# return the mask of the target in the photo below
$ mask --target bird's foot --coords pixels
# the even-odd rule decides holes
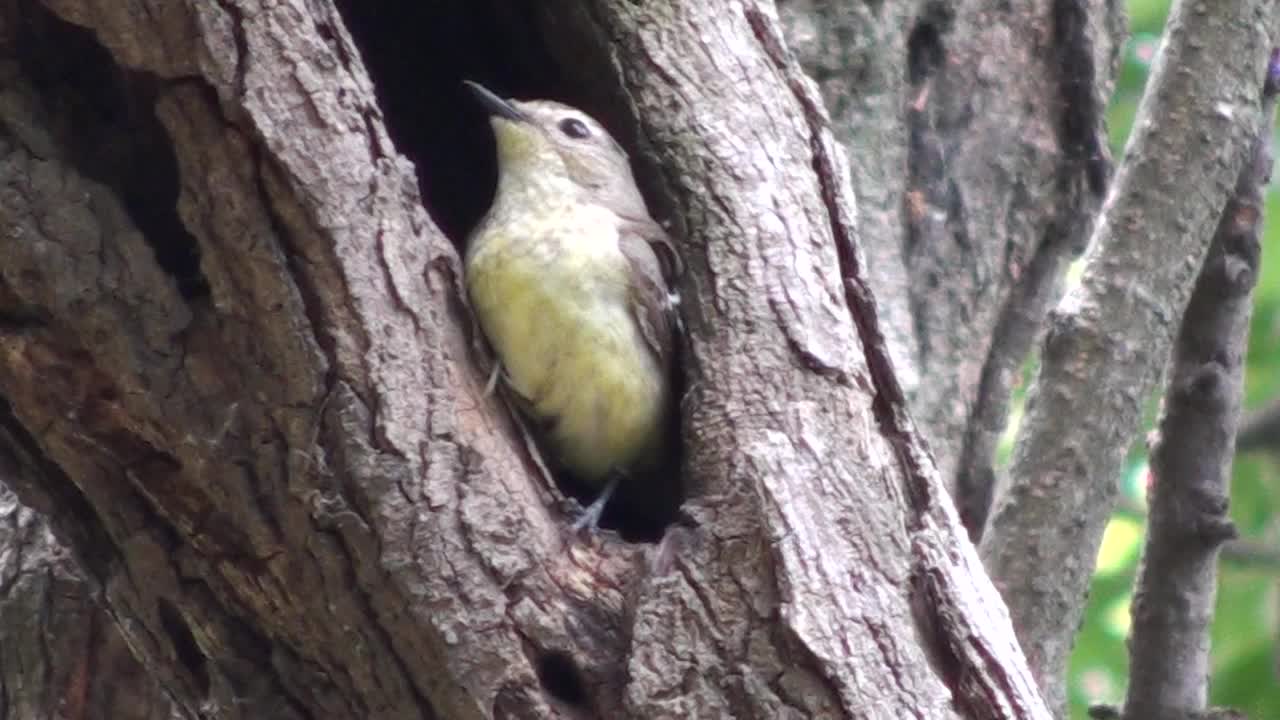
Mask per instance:
[[[485,386],[484,393],[485,398],[491,397],[495,392],[499,378],[502,374],[503,367],[501,361],[495,360],[493,368]]]
[[[585,529],[589,532],[594,532],[597,528],[607,503],[615,492],[622,478],[622,474],[616,471],[612,473],[603,491],[582,513],[572,524],[571,529],[575,534]]]

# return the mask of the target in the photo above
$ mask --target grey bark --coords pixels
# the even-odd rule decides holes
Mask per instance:
[[[198,240],[209,295],[182,296],[119,203],[120,190],[82,176],[75,152],[95,126],[53,114],[64,108],[49,94],[6,118],[3,273],[7,312],[33,318],[19,333],[5,333],[0,388],[44,457],[63,474],[18,484],[18,492],[51,513],[147,666],[189,712],[225,717],[480,717],[513,700],[536,712],[548,707],[519,636],[493,631],[501,579],[530,566],[516,550],[463,557],[541,502],[493,503],[504,462],[485,433],[454,442],[457,424],[490,424],[469,372],[457,372],[467,355],[457,306],[426,302],[428,282],[446,297],[457,273],[454,251],[429,229],[404,161],[379,155],[386,146],[366,78],[343,63],[355,55],[336,16],[202,3],[58,5],[64,17],[91,24],[116,61],[149,75],[123,77],[151,84],[156,96],[143,115],[158,114],[177,163],[175,225]],[[20,37],[58,47],[66,38],[32,22]],[[461,638],[473,652],[449,668],[440,654]],[[530,531],[520,535],[521,548],[549,547],[555,535]],[[491,472],[486,492],[468,493],[468,478]],[[107,140],[119,143],[138,127],[123,127]],[[115,167],[144,166],[137,158],[120,157]],[[461,526],[482,528],[465,546]],[[445,586],[467,589],[441,598],[433,594]],[[180,244],[181,235],[150,239]],[[487,457],[483,468],[464,459]]]
[[[942,476],[975,540],[984,526],[996,475],[992,466],[997,440],[1005,427],[1012,388],[1058,290],[1065,266],[1083,247],[1110,174],[1103,119],[1123,40],[1123,9],[1113,0],[1053,0],[1005,5],[981,2],[823,3],[796,0],[782,5],[806,68],[819,81],[851,159],[853,183],[859,200],[860,238],[895,360]]]
[[[0,639],[0,718],[64,718],[68,720],[161,720],[179,717],[175,705],[133,655],[109,613],[100,602],[100,592],[81,571],[68,549],[56,540],[43,513],[20,503],[10,488],[19,478],[31,482],[46,474],[59,472],[33,446],[30,436],[14,426],[9,404],[0,396]],[[0,137],[8,137],[10,131],[24,133],[39,145],[39,132],[32,128],[32,95],[12,54],[31,25],[21,22],[13,6],[0,6]],[[7,296],[0,298],[0,349],[8,350],[7,336],[21,334],[40,320]],[[8,164],[0,160],[0,192],[8,196],[16,190],[8,182]],[[0,222],[0,232],[12,232],[13,226]],[[0,138],[0,148],[8,149],[8,141]],[[0,252],[0,265],[8,261],[8,256]]]
[[[1206,710],[1210,669],[1210,626],[1214,610],[1219,551],[1237,533],[1228,515],[1231,462],[1243,393],[1244,363],[1253,290],[1259,273],[1264,192],[1274,161],[1271,146],[1277,94],[1280,89],[1280,49],[1273,53],[1263,88],[1264,112],[1249,141],[1250,151],[1232,195],[1223,212],[1173,346],[1163,411],[1151,455],[1152,483],[1148,492],[1150,509],[1147,536],[1133,601],[1129,683],[1124,707],[1125,720],[1188,717]]]
[[[788,41],[808,75],[818,83],[832,122],[832,131],[845,148],[849,161],[851,182],[857,200],[859,249],[863,255],[897,376],[910,395],[922,384],[917,326],[912,317],[912,296],[904,249],[903,204],[908,178],[909,138],[906,119],[909,99],[907,39],[919,19],[922,3],[836,3],[811,0],[784,0],[778,5]]]
[[[178,720],[175,706],[130,652],[114,622],[98,601],[68,552],[54,539],[45,520],[35,510],[22,506],[8,489],[0,486],[0,625],[4,636],[0,648],[0,718],[60,718],[74,720]],[[18,466],[15,458],[0,450],[0,478],[11,479]]]
[[[1226,4],[1202,0],[1185,0],[1175,4],[1126,155],[1092,239],[1082,282],[1055,308],[1044,344],[1043,360],[1016,443],[1008,490],[999,498],[980,554],[1009,605],[1023,646],[1052,707],[1062,707],[1066,665],[1104,525],[1113,508],[1121,459],[1136,432],[1142,407],[1154,389],[1225,201],[1243,163],[1259,114],[1258,88],[1273,40],[1278,4],[1269,1]],[[1052,579],[1044,578],[1044,568],[1055,568]]]
[[[591,69],[620,98],[684,240],[691,387],[685,426],[689,477],[695,481],[686,524],[649,549],[604,536],[588,543],[563,538],[557,491],[541,482],[475,366],[455,251],[424,214],[409,164],[393,149],[356,50],[332,6],[317,2],[49,0],[42,6],[91,31],[111,81],[86,106],[33,79],[0,124],[0,256],[0,393],[13,409],[1,423],[53,471],[14,481],[21,499],[39,507],[97,585],[135,652],[186,712],[221,718],[392,717],[1048,717],[995,591],[985,578],[905,409],[858,253],[848,173],[815,88],[801,73],[768,2],[588,3],[547,21],[546,34],[597,54]],[[79,36],[29,0],[6,0],[28,56],[45,60]],[[128,211],[140,179],[170,192],[143,204],[155,214]],[[189,246],[199,249],[195,273],[173,254]]]
[[[769,540],[788,593],[782,599],[790,633],[819,659],[837,660],[847,648],[898,659],[887,692],[905,703],[860,705],[873,717],[890,707],[911,708],[922,717],[944,716],[952,710],[919,693],[931,683],[930,674],[916,675],[921,654],[860,617],[869,610],[899,628],[913,619],[933,651],[966,671],[946,675],[964,713],[1045,713],[1017,673],[1011,676],[1014,699],[991,702],[1001,676],[954,621],[973,611],[1003,613],[974,570],[945,495],[913,429],[889,360],[856,246],[847,174],[816,91],[787,48],[770,4],[729,2],[637,8],[625,3],[596,3],[583,16],[556,15],[555,23],[580,23],[601,38],[597,56],[572,65],[587,70],[621,57],[643,61],[619,66],[642,144],[662,159],[666,194],[684,226],[689,312],[691,392],[685,435],[701,497],[688,504],[692,513],[723,518],[736,527],[788,528]],[[825,671],[843,707],[879,682],[853,670],[866,663],[849,656]],[[865,579],[832,575],[832,566],[875,567],[878,575],[915,601],[904,604],[863,590]],[[757,607],[756,588],[716,582],[716,606]],[[663,704],[641,706],[648,715],[685,714],[690,708]],[[816,598],[834,613],[821,619],[808,614],[804,598]],[[715,551],[705,558],[730,575],[736,562]],[[885,477],[903,472],[900,482],[858,483],[854,478]],[[867,444],[865,428],[874,426],[889,437]],[[993,637],[981,643],[1005,656],[1009,648]],[[865,388],[872,396],[851,403],[852,389]],[[676,638],[658,636],[661,647],[677,644]],[[954,593],[965,576],[975,585]]]

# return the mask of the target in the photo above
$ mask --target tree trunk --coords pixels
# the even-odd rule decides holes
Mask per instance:
[[[858,260],[846,168],[816,93],[789,53],[768,5],[697,3],[649,11],[603,2],[545,19],[557,53],[584,52],[632,99],[613,115],[635,117],[644,153],[662,171],[657,204],[674,210],[690,271],[685,289],[690,333],[685,428],[690,486],[683,523],[655,546],[564,538],[557,490],[539,479],[498,406],[482,394],[454,248],[423,210],[410,165],[394,149],[357,52],[335,8],[323,4],[16,2],[7,7],[6,56],[17,66],[5,132],[3,394],[13,409],[6,426],[56,471],[14,482],[23,499],[50,513],[143,661],[186,710],[228,717],[550,717],[586,708],[598,716],[896,716],[1045,717],[1006,620],[908,419]]]
[[[0,0],[0,449],[19,460],[0,477],[45,518],[84,574],[76,596],[100,596],[119,633],[95,615],[81,635],[129,646],[178,706],[140,684],[134,717],[302,718],[667,717],[1051,718],[947,490],[956,492],[971,534],[981,533],[992,486],[990,455],[1016,368],[1032,343],[1066,260],[1081,246],[1108,179],[1100,118],[1121,36],[1116,2],[1044,0],[998,11],[981,1],[836,4],[742,0],[550,3],[332,3],[327,0]],[[599,116],[631,152],[652,210],[670,226],[685,259],[681,517],[653,542],[567,535],[565,498],[500,402],[484,393],[487,359],[465,304],[458,248],[493,190],[487,127],[461,90],[462,79],[495,80],[500,91],[567,100]],[[69,687],[84,651],[73,642],[51,687]],[[31,707],[50,715],[59,707],[51,689]]]
[[[66,718],[70,720],[164,720],[181,717],[170,700],[131,653],[109,615],[101,608],[68,553],[56,542],[43,519],[31,509],[23,507],[9,490],[0,486],[0,609],[0,626],[5,634],[0,650],[0,718]],[[13,459],[0,451],[0,477],[12,478]]]
[[[1110,0],[1009,3],[826,3],[792,0],[784,6],[799,53],[822,86],[853,161],[860,236],[880,307],[884,307],[897,366],[942,475],[973,538],[981,535],[995,484],[993,453],[1006,424],[1009,398],[1070,260],[1083,249],[1107,184],[1109,161],[1102,111],[1111,92],[1125,26],[1119,4]]]

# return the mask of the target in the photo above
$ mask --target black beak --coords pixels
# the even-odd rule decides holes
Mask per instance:
[[[482,106],[492,115],[516,122],[530,122],[530,118],[508,101],[500,97],[478,83],[468,80],[464,80],[464,84],[479,101]]]

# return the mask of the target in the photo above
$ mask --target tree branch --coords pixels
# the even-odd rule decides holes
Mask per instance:
[[[1274,51],[1263,91],[1264,113],[1251,141],[1252,150],[1223,214],[1188,305],[1173,351],[1163,414],[1151,456],[1152,477],[1147,537],[1133,602],[1129,684],[1124,709],[1126,720],[1183,715],[1204,711],[1208,702],[1209,631],[1214,609],[1218,554],[1223,543],[1236,535],[1228,515],[1231,458],[1243,391],[1243,370],[1253,289],[1259,272],[1264,188],[1272,169],[1271,136],[1280,77],[1280,51]]]
[[[1280,548],[1273,543],[1242,539],[1230,540],[1221,547],[1221,560],[1230,567],[1235,568],[1260,570],[1280,577]]]
[[[1020,4],[903,2],[877,5],[790,0],[780,6],[799,58],[821,87],[838,137],[849,152],[853,185],[858,200],[860,244],[895,367],[946,483],[973,538],[985,522],[994,482],[991,457],[1005,425],[1012,386],[1058,290],[1065,266],[1084,246],[1109,173],[1103,117],[1123,40],[1123,13],[1117,3],[1100,0],[1040,0]],[[990,82],[992,67],[1029,68],[999,83]]]
[[[1280,547],[1264,540],[1251,540],[1244,537],[1228,541],[1221,546],[1220,558],[1223,563],[1239,569],[1255,569],[1275,574],[1280,574]],[[1118,503],[1116,513],[1128,516],[1138,522],[1146,522],[1148,511],[1145,505],[1122,496]]]
[[[1061,279],[1068,263],[1084,249],[1111,175],[1110,154],[1106,144],[1105,107],[1113,87],[1124,36],[1124,19],[1118,4],[1104,0],[1055,0],[1051,5],[1053,49],[1049,59],[1055,91],[1050,97],[1036,99],[1054,113],[1055,134],[1062,155],[1051,176],[1056,198],[1041,227],[1039,239],[1027,258],[1010,270],[1012,286],[996,321],[956,463],[954,496],[969,535],[976,544],[983,533],[996,488],[995,457],[998,442],[1007,425],[1009,408],[1020,372],[1034,341],[1043,332],[1045,316],[1061,290]],[[1026,232],[1017,226],[1010,234],[1015,237]]]
[[[1114,504],[1120,462],[1137,428],[1143,404],[1154,389],[1220,213],[1242,165],[1258,118],[1257,84],[1264,71],[1278,4],[1271,0],[1227,4],[1203,0],[1182,0],[1172,9],[1162,53],[1157,59],[1124,161],[1094,233],[1081,285],[1066,295],[1053,314],[1044,344],[1043,361],[1016,444],[1008,491],[1000,497],[981,548],[982,557],[1009,604],[1021,643],[1052,706],[1062,706],[1066,665],[1101,536]]]
[[[1236,452],[1248,452],[1268,449],[1280,451],[1280,398],[1266,406],[1248,414],[1241,420],[1239,432],[1236,439]]]

